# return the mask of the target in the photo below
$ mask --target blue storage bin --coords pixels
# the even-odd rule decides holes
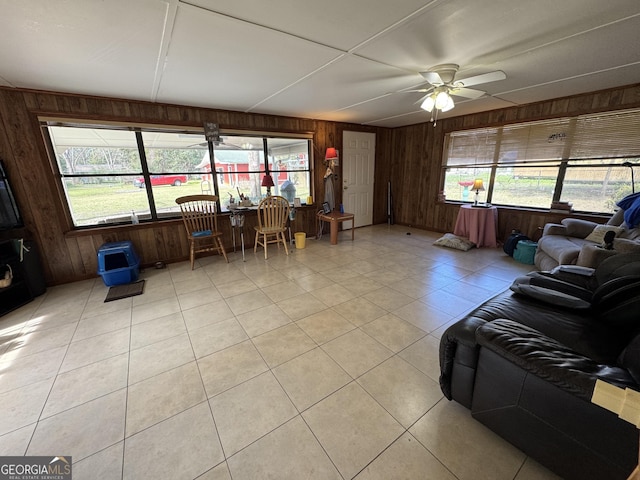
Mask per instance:
[[[136,281],[138,278],[140,261],[130,241],[105,243],[98,249],[98,274],[101,275],[106,286],[122,285]]]

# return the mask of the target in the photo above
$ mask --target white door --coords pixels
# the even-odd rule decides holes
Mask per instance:
[[[371,225],[373,220],[373,200],[375,153],[375,143],[376,137],[374,133],[347,131],[343,132],[343,170],[343,197],[344,210],[355,215],[354,219],[355,227]],[[343,228],[349,228],[349,222],[343,222]]]

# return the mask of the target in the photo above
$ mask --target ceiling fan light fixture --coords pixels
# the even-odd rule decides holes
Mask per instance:
[[[446,112],[452,110],[455,106],[453,99],[451,96],[448,96],[448,99],[446,104],[441,110],[442,112]]]
[[[422,109],[427,111],[428,112],[432,112],[434,108],[435,104],[435,103],[434,94],[430,95],[425,99],[421,105]]]
[[[444,113],[453,109],[455,105],[452,95],[473,100],[477,99],[485,95],[485,91],[468,88],[467,87],[506,79],[506,74],[499,70],[460,79],[455,78],[460,66],[456,64],[442,64],[431,67],[429,70],[419,73],[427,82],[431,87],[413,90],[405,90],[403,91],[422,92],[432,92],[422,101],[421,108],[431,113],[431,120],[435,126],[437,119],[439,113]]]
[[[435,101],[435,108],[439,110],[443,110],[448,104],[451,99],[450,95],[449,94],[446,89],[442,89],[436,94]]]

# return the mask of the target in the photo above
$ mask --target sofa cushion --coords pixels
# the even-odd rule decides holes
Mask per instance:
[[[609,250],[602,248],[597,245],[591,245],[585,244],[581,249],[576,262],[576,265],[585,267],[594,268],[598,267],[604,260],[621,252],[616,251],[615,249]]]
[[[594,316],[590,310],[575,310],[565,309],[560,313],[557,306],[549,305],[527,297],[515,294],[508,289],[506,291],[487,301],[468,314],[467,318],[471,317],[489,322],[499,318],[506,318],[535,329],[565,345],[575,351],[596,361],[606,363],[614,363],[628,342],[628,332],[612,327]]]
[[[620,226],[623,224],[624,220],[624,210],[620,208],[614,213],[614,214],[607,222],[606,224],[609,225],[616,226]]]
[[[637,242],[640,240],[640,227],[633,228],[629,228],[627,224],[623,222],[621,226],[626,230],[618,236],[621,237],[619,238]]]
[[[610,383],[623,387],[636,384],[634,380],[624,369],[602,364],[578,353],[559,342],[534,329],[506,319],[498,319],[478,327],[476,334],[478,343],[522,368],[574,395],[590,401],[596,379],[601,378]]]
[[[604,241],[605,234],[610,231],[614,232],[616,237],[620,235],[624,231],[623,227],[608,225],[597,225],[592,231],[585,239],[585,240],[593,242],[597,244],[602,244]]]
[[[517,277],[509,288],[514,292],[548,304],[571,309],[586,309],[591,308],[591,302],[592,292],[587,289],[565,281],[559,278],[544,272],[533,272],[526,275]]]
[[[558,264],[575,264],[581,249],[585,244],[589,245],[593,245],[593,243],[585,240],[584,238],[571,237],[556,235],[543,235],[538,242],[538,249],[543,251],[558,262]]]
[[[536,252],[535,259],[535,266],[541,271],[549,271],[559,265],[557,261],[542,250],[539,247]]]
[[[593,230],[598,224],[594,222],[578,219],[568,218],[564,218],[561,222],[567,229],[566,235],[571,237],[575,237],[583,239],[587,237]]]

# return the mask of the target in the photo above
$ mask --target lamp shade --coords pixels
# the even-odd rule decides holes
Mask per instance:
[[[447,102],[445,106],[441,109],[443,113],[448,111],[454,108],[455,105],[452,97],[450,96],[448,96]]]
[[[272,187],[274,186],[274,182],[272,176],[268,174],[262,178],[262,181],[261,186],[264,187]]]
[[[477,178],[478,179],[475,179],[472,188],[471,186],[471,190],[478,191],[484,191],[483,181],[481,178]]]
[[[442,110],[446,107],[449,102],[450,98],[449,94],[446,90],[442,90],[437,93],[435,100],[435,108]]]
[[[332,147],[330,147],[326,149],[325,159],[333,159],[338,158],[338,156],[336,148]]]
[[[421,105],[421,108],[426,111],[431,112],[433,111],[435,104],[434,96],[433,95],[429,95],[424,101]]]

